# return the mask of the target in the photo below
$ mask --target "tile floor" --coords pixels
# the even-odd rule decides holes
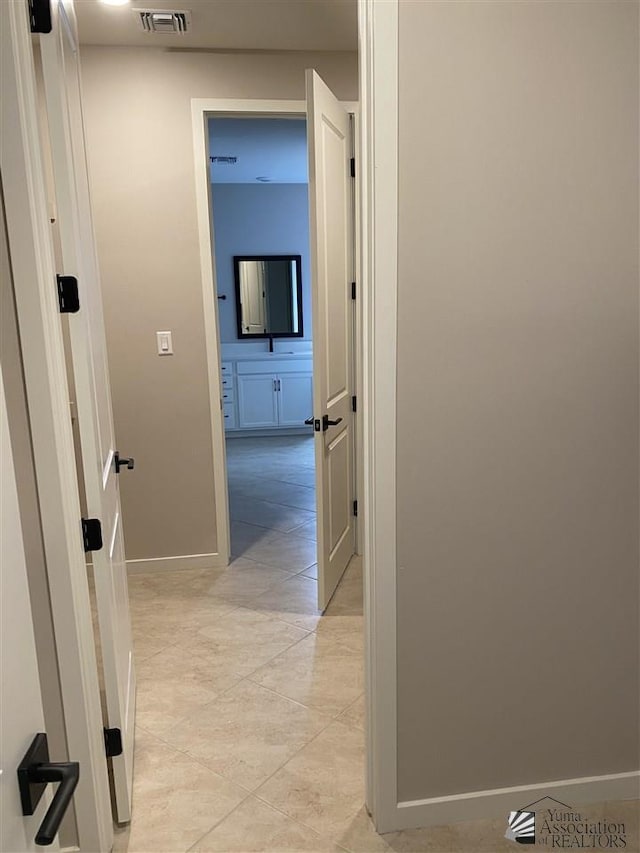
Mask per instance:
[[[227,569],[187,571],[130,576],[130,590],[138,684],[133,816],[131,826],[117,830],[114,850],[138,853],[205,851],[224,853],[331,851],[374,853],[381,851],[498,851],[515,849],[504,837],[504,819],[377,836],[364,809],[364,745],[362,572],[359,560],[353,560],[324,617],[315,610],[316,598],[312,451],[309,440],[257,440],[235,439],[228,442],[234,560]],[[616,819],[634,820],[633,803],[616,807]]]

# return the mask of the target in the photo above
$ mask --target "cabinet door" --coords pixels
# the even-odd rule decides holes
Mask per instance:
[[[277,393],[277,380],[272,374],[244,374],[237,377],[238,404],[238,427],[243,428],[266,428],[278,426]]]
[[[312,374],[308,373],[278,375],[278,387],[279,425],[292,427],[303,426],[305,419],[311,417],[313,413]]]

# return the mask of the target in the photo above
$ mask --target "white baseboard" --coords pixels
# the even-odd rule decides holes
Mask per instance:
[[[572,806],[607,801],[637,799],[640,795],[640,771],[605,776],[589,777],[475,792],[421,800],[400,802],[397,806],[393,830],[410,829],[449,824],[462,821],[508,816],[509,812],[523,807],[545,796],[553,797]],[[384,827],[383,832],[393,831]]]
[[[205,553],[207,554],[183,555],[166,557],[139,559],[127,560],[127,570],[129,574],[197,569],[203,569],[225,567],[229,564],[220,553]]]

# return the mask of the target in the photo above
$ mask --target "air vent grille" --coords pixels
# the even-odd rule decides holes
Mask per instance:
[[[186,11],[177,11],[142,9],[135,9],[134,12],[138,18],[140,25],[145,32],[150,33],[165,34],[170,33],[183,34],[190,30],[191,22],[190,12]]]
[[[229,165],[236,164],[238,159],[237,156],[225,155],[213,155],[209,158],[212,163],[225,164]]]

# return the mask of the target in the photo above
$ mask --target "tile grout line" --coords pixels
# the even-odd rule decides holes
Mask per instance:
[[[343,726],[348,729],[353,728],[334,719],[331,719],[328,724],[315,735],[303,746],[266,779],[265,779],[253,793],[254,797],[272,808],[277,808],[262,795],[259,792],[272,778],[294,760],[304,748],[305,749],[316,740],[334,723]],[[315,829],[302,821],[285,812],[281,812],[286,816],[305,827],[319,834]],[[334,838],[328,837],[328,840],[332,843],[339,844]],[[362,805],[365,805],[364,800],[364,793]],[[364,784],[364,772],[363,774],[363,786]],[[357,730],[359,734],[362,731]]]
[[[244,791],[244,795],[240,801],[225,815],[208,828],[184,853],[188,853],[207,835],[212,831],[224,820],[239,808],[252,794],[252,792],[235,782],[226,778],[209,767],[188,754],[167,743],[144,727],[139,726],[146,734],[159,741],[168,748],[170,748],[193,761],[223,781],[236,787],[241,791]]]

